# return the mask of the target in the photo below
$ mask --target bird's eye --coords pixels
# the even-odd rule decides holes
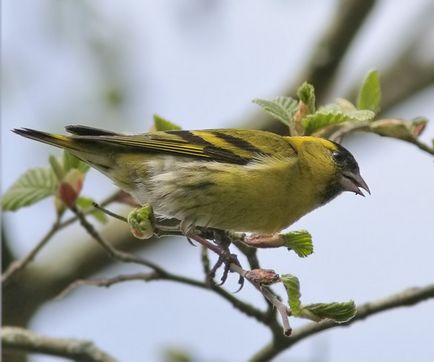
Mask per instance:
[[[340,163],[344,161],[345,159],[345,155],[340,152],[336,151],[334,151],[333,153],[332,151],[332,156],[334,160],[338,163]]]

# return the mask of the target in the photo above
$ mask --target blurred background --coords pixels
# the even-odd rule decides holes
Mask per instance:
[[[102,1],[23,0],[2,2],[2,131],[1,136],[2,192],[29,168],[47,165],[47,156],[61,151],[16,136],[8,130],[19,126],[61,133],[67,124],[81,124],[132,133],[149,130],[154,112],[188,129],[228,127],[279,129],[250,100],[289,94],[304,80],[310,80],[318,87],[320,102],[330,101],[339,96],[352,96],[369,68],[378,68],[383,77],[383,116],[410,119],[420,115],[434,120],[434,4],[433,0],[332,1],[256,0]],[[231,307],[225,300],[210,292],[169,282],[126,283],[107,288],[82,287],[58,302],[52,298],[71,281],[81,277],[104,277],[143,270],[136,266],[111,263],[82,229],[75,225],[62,232],[44,249],[17,284],[3,291],[3,324],[25,325],[44,335],[89,339],[121,361],[167,361],[174,350],[185,353],[195,361],[245,361],[270,340],[269,330]],[[308,229],[314,237],[315,253],[306,260],[280,249],[258,251],[262,266],[300,277],[303,302],[355,300],[357,304],[387,296],[408,287],[433,283],[434,158],[409,144],[364,133],[347,138],[344,143],[355,156],[373,195],[363,199],[348,193],[291,226],[291,230]],[[334,329],[309,338],[278,356],[275,361],[325,362],[330,361],[433,361],[434,306],[432,300],[408,309],[392,310],[345,328]],[[191,247],[185,239],[160,239],[156,244],[130,239],[126,225],[111,221],[109,225],[98,227],[110,242],[135,251],[174,272],[201,279],[200,248]],[[2,257],[4,269],[11,260],[24,256],[53,223],[55,215],[52,199],[14,213],[2,214]],[[87,177],[83,193],[99,201],[115,190],[110,181],[92,170]],[[262,308],[266,306],[254,288],[247,284],[236,296]],[[421,139],[429,144],[434,134],[434,125],[430,123]],[[31,356],[30,361],[61,361],[55,357]],[[237,279],[231,275],[226,288],[235,292]],[[344,16],[348,24],[344,31],[334,32]],[[123,214],[128,211],[116,205],[111,208]],[[293,321],[295,328],[305,322]]]

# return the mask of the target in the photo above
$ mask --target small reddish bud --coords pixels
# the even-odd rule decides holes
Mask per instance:
[[[63,179],[58,188],[58,196],[61,201],[68,207],[73,207],[75,204],[75,202],[81,191],[83,183],[83,174],[77,169],[71,169]]]
[[[246,279],[257,285],[270,285],[280,280],[280,276],[274,270],[266,269],[254,269],[252,270],[247,272],[245,276]]]

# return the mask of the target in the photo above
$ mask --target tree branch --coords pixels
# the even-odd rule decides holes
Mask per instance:
[[[38,353],[67,358],[75,361],[92,362],[116,362],[115,359],[105,352],[97,348],[92,342],[88,341],[73,339],[57,338],[42,336],[24,328],[12,327],[3,327],[1,331],[2,348],[7,351],[22,351],[30,353]]]
[[[251,358],[250,362],[259,362],[268,361],[284,350],[293,346],[293,345],[310,336],[325,330],[344,326],[348,326],[360,320],[362,320],[384,311],[400,307],[413,305],[429,299],[434,298],[434,283],[423,287],[410,288],[385,298],[375,301],[363,304],[358,307],[356,316],[351,320],[342,324],[337,324],[331,321],[327,321],[316,323],[312,323],[295,330],[290,338],[286,338],[276,335],[272,342],[267,345],[260,350]]]

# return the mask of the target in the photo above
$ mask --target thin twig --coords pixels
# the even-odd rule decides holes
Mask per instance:
[[[411,141],[407,141],[413,144],[423,151],[424,151],[432,155],[434,155],[434,147],[430,147],[427,145],[423,143],[416,139],[416,140]]]
[[[17,273],[26,267],[36,256],[42,249],[60,229],[60,220],[61,219],[57,218],[53,225],[46,234],[31,250],[24,258],[17,260],[13,261],[9,266],[7,270],[2,274],[1,281],[4,285]]]
[[[1,334],[2,346],[4,350],[25,352],[32,353],[39,353],[66,358],[73,361],[100,362],[116,362],[116,360],[108,354],[95,346],[92,342],[83,340],[60,338],[56,338],[39,335],[32,331],[23,328],[15,327],[2,327]]]
[[[128,222],[127,218],[126,218],[111,211],[95,202],[92,202],[92,205],[94,208],[99,210],[110,216],[119,220],[127,223]]]
[[[33,261],[36,256],[44,247],[51,239],[55,234],[64,228],[72,224],[79,219],[75,216],[61,222],[58,216],[55,222],[44,237],[37,243],[27,255],[22,258],[18,260],[13,261],[9,266],[7,270],[2,274],[1,281],[6,286],[11,279],[17,273],[23,270],[27,265]],[[105,199],[101,202],[101,206],[105,206],[116,200],[118,192],[116,192]],[[88,214],[94,211],[96,209],[90,209],[82,214]]]
[[[118,250],[105,241],[101,236],[96,230],[91,223],[88,222],[84,214],[79,210],[75,207],[70,207],[71,211],[76,215],[81,224],[84,228],[99,244],[108,254],[110,256],[117,260],[129,263],[134,263],[146,266],[156,271],[160,270],[159,266],[136,255]]]
[[[267,326],[270,326],[276,329],[280,327],[275,323],[271,322],[265,313],[249,304],[245,303],[215,284],[211,285],[205,282],[200,281],[168,272],[159,267],[159,271],[154,271],[147,273],[138,273],[127,275],[119,275],[112,278],[89,280],[78,280],[70,285],[62,292],[58,295],[57,299],[61,299],[78,287],[87,285],[101,287],[109,287],[119,283],[131,281],[144,281],[146,282],[158,280],[164,280],[176,282],[187,285],[213,291],[231,304],[235,308],[246,315],[253,318]]]
[[[122,274],[111,278],[91,279],[90,280],[82,279],[77,280],[72,283],[58,295],[55,299],[60,300],[64,298],[73,291],[78,288],[82,286],[86,286],[109,287],[116,284],[128,281],[138,281],[138,280],[147,282],[155,279],[159,279],[159,274],[153,270],[152,272],[144,273],[127,274],[127,275]]]
[[[410,288],[382,299],[360,305],[357,309],[357,313],[355,317],[346,323],[338,324],[329,320],[317,323],[310,323],[305,326],[299,328],[294,331],[291,338],[283,338],[275,335],[273,341],[265,346],[260,350],[251,358],[250,362],[262,362],[269,361],[274,357],[284,350],[289,348],[308,337],[328,329],[351,325],[356,322],[367,318],[383,311],[405,306],[411,306],[426,300],[434,298],[434,283],[424,287]]]

